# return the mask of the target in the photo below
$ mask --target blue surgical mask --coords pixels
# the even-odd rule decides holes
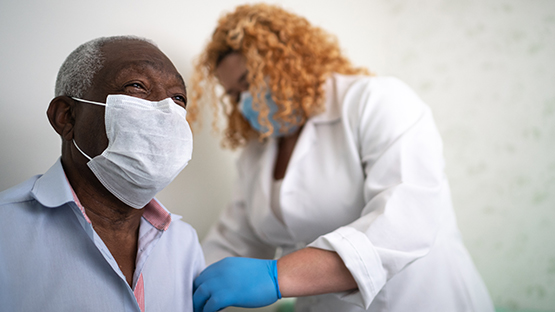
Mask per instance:
[[[240,110],[242,114],[256,131],[263,133],[267,132],[269,128],[262,126],[259,122],[259,118],[260,112],[255,110],[253,107],[253,98],[250,92],[246,91],[241,93],[239,105]],[[272,98],[271,93],[267,92],[265,95],[266,104],[269,110],[268,117],[269,122],[273,125],[273,130],[270,136],[273,137],[279,137],[288,135],[293,133],[299,129],[299,125],[291,125],[286,132],[280,132],[280,123],[273,117],[278,111],[278,106]]]

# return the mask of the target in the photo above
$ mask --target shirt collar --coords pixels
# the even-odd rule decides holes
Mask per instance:
[[[56,208],[70,202],[74,202],[74,199],[71,188],[65,176],[61,162],[61,158],[59,158],[53,166],[44,174],[37,179],[31,191],[32,196],[40,203],[44,206],[50,208]]]
[[[145,210],[143,214],[143,218],[153,225],[156,229],[164,231],[167,230],[172,220],[179,219],[181,218],[181,216],[173,215],[155,198],[154,198],[145,206]]]
[[[47,172],[37,179],[31,192],[32,196],[40,203],[44,206],[50,208],[56,208],[68,203],[73,202],[81,211],[86,220],[91,223],[67,179],[61,163],[61,157],[56,162]],[[166,231],[172,220],[180,219],[181,217],[177,215],[172,215],[157,199],[153,198],[144,208],[143,218],[149,222],[153,226],[159,230]]]

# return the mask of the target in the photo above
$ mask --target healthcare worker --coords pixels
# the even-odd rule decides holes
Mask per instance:
[[[210,41],[198,60],[193,81],[193,99],[188,113],[195,119],[200,104],[211,100],[218,109],[214,88],[219,83],[225,91],[223,102],[227,126],[223,143],[232,148],[241,147],[235,197],[202,243],[207,263],[214,263],[205,269],[194,282],[194,312],[213,312],[228,306],[257,307],[268,305],[283,297],[297,297],[295,311],[384,311],[395,312],[418,311],[493,311],[493,306],[485,286],[463,244],[456,222],[447,179],[445,175],[441,140],[430,110],[408,86],[396,78],[370,75],[365,69],[355,67],[343,56],[334,37],[300,17],[275,6],[258,4],[240,6],[220,19]]]

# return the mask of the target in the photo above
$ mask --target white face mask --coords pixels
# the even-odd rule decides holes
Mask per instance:
[[[76,101],[105,106],[105,121],[108,146],[100,155],[92,158],[87,155],[73,142],[78,150],[89,159],[88,166],[102,184],[114,195],[124,203],[134,208],[140,209],[153,199],[156,194],[170,183],[188,163],[192,156],[192,133],[186,118],[186,110],[177,104],[170,98],[157,102],[153,102],[125,95],[108,95],[106,104],[74,98]]]

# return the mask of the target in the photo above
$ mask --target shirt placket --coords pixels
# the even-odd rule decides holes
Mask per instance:
[[[145,305],[144,282],[142,272],[147,257],[154,244],[161,236],[161,232],[148,223],[141,219],[141,228],[146,228],[146,232],[151,235],[144,235],[144,240],[140,235],[139,237],[136,266],[133,278],[133,288],[129,287],[125,276],[119,267],[117,262],[103,241],[93,228],[90,220],[87,216],[84,209],[77,199],[72,207],[86,233],[91,239],[106,261],[110,265],[112,269],[120,278],[127,288],[128,294],[134,298],[137,303],[137,307],[141,312],[145,312]],[[140,233],[145,231],[140,230]]]

